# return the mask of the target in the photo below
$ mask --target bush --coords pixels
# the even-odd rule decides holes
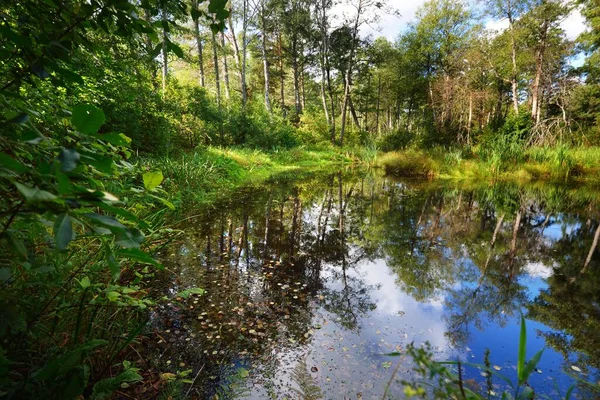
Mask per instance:
[[[331,134],[325,115],[321,112],[314,112],[307,110],[300,118],[300,123],[297,132],[297,136],[302,144],[315,144],[331,140]]]
[[[407,131],[403,130],[401,131],[397,131],[382,137],[378,141],[378,146],[382,151],[386,152],[395,151],[407,148],[414,140],[414,135]]]
[[[385,154],[379,159],[378,164],[384,167],[386,173],[389,173],[403,176],[418,177],[432,177],[439,174],[440,168],[437,162],[425,153],[415,150],[410,150],[402,152],[392,152]]]

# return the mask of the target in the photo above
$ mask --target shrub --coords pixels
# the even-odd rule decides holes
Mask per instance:
[[[378,146],[382,151],[386,152],[395,151],[407,148],[414,140],[414,135],[408,131],[400,130],[402,131],[397,131],[382,137],[378,140]]]

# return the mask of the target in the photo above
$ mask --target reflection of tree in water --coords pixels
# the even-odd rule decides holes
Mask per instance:
[[[341,325],[348,329],[359,330],[361,318],[377,307],[370,296],[376,287],[369,286],[355,267],[362,263],[383,258],[396,275],[398,286],[420,302],[444,299],[447,334],[453,344],[460,345],[468,340],[471,326],[481,330],[491,321],[502,326],[523,304],[528,304],[527,289],[521,282],[529,264],[536,262],[555,266],[555,275],[548,279],[550,287],[529,305],[531,318],[540,320],[558,332],[547,336],[548,343],[564,352],[581,351],[587,354],[590,365],[597,365],[598,332],[598,260],[593,239],[599,231],[597,223],[583,224],[558,241],[547,240],[543,231],[558,224],[576,226],[580,219],[579,215],[558,213],[566,203],[570,210],[581,208],[581,202],[559,191],[529,191],[510,185],[480,190],[442,190],[361,177],[346,178],[337,174],[294,184],[282,182],[267,189],[244,192],[205,219],[190,221],[175,257],[165,264],[180,274],[165,284],[164,288],[199,286],[208,289],[207,295],[157,313],[171,329],[171,335],[163,335],[172,348],[166,354],[183,354],[182,359],[193,360],[218,382],[230,374],[231,365],[242,365],[260,360],[259,364],[276,366],[274,354],[306,342],[313,318],[314,299],[338,318]],[[588,319],[581,324],[582,311]],[[185,333],[174,337],[175,330]]]
[[[590,367],[598,369],[600,364],[600,259],[596,250],[597,242],[596,235],[600,228],[600,224],[588,219],[585,223],[563,235],[552,248],[547,249],[545,256],[554,262],[554,274],[547,279],[548,287],[540,292],[528,306],[529,317],[545,324],[555,331],[541,333],[545,337],[548,344],[567,358],[570,354],[577,354],[577,364],[583,368]]]
[[[337,178],[338,183],[337,192],[337,221],[332,220],[334,227],[330,231],[326,239],[321,242],[323,248],[328,255],[326,260],[331,266],[329,270],[329,284],[322,290],[324,301],[323,306],[328,311],[338,316],[340,325],[348,329],[354,330],[359,328],[359,318],[376,308],[376,304],[370,299],[370,293],[374,288],[366,285],[363,279],[356,275],[352,276],[349,270],[371,256],[365,247],[352,246],[348,244],[348,237],[353,241],[362,239],[361,226],[361,207],[354,208],[353,204],[360,204],[361,200],[351,203],[356,187],[354,183],[348,188],[344,188],[342,173],[338,173]],[[334,193],[332,180],[328,205],[333,202]]]
[[[261,365],[271,365],[271,373],[277,369],[277,354],[287,347],[292,348],[307,341],[313,318],[313,308],[309,305],[314,295],[324,290],[323,268],[334,270],[342,265],[343,274],[339,278],[335,273],[327,274],[327,280],[335,279],[342,283],[341,290],[327,289],[325,307],[331,312],[340,316],[344,326],[355,327],[359,315],[375,308],[369,297],[369,289],[359,277],[350,277],[346,272],[367,255],[361,249],[350,256],[351,246],[347,245],[348,235],[359,235],[360,229],[353,227],[358,218],[349,202],[355,192],[351,185],[346,189],[340,175],[338,187],[334,187],[335,176],[325,181],[326,185],[319,185],[322,180],[296,185],[276,185],[265,191],[242,193],[230,204],[210,213],[210,218],[191,220],[186,229],[186,236],[178,245],[175,256],[165,262],[169,269],[179,272],[175,279],[165,283],[164,287],[176,292],[185,287],[196,286],[206,288],[206,295],[156,310],[157,325],[166,344],[160,349],[161,357],[174,357],[173,366],[183,363],[204,367],[198,386],[203,388],[202,394],[212,393],[215,387],[225,383],[233,368],[259,359]]]

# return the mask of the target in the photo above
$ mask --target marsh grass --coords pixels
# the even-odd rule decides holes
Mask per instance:
[[[499,181],[527,182],[538,181],[561,183],[571,182],[591,184],[595,185],[600,184],[600,147],[573,147],[563,144],[559,144],[552,147],[533,147],[526,149],[517,150],[515,145],[508,146],[505,150],[484,149],[480,146],[472,149],[451,149],[435,148],[426,151],[413,149],[387,153],[379,156],[377,164],[389,174],[411,177],[437,177],[448,180],[466,180],[494,182]]]
[[[303,147],[268,152],[246,148],[231,148],[209,147],[181,154],[177,157],[142,158],[137,161],[144,170],[161,169],[165,179],[163,185],[170,198],[177,206],[178,212],[199,204],[207,204],[212,202],[221,194],[243,184],[259,183],[276,174],[299,170],[319,169],[334,165],[341,165],[358,162],[361,156],[356,150],[343,151],[329,146],[307,148]]]

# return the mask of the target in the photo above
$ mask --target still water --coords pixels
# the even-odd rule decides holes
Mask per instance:
[[[401,380],[414,378],[409,358],[385,355],[394,352],[403,352],[408,344],[432,344],[436,359],[483,363],[485,350],[489,348],[491,364],[507,376],[515,378],[519,335],[520,310],[527,318],[527,358],[546,346],[542,360],[529,383],[552,397],[565,392],[574,379],[566,373],[597,383],[600,360],[600,256],[595,248],[600,231],[600,200],[594,191],[553,186],[523,187],[508,185],[465,187],[376,176],[369,172],[345,171],[296,179],[277,179],[257,188],[245,188],[210,210],[199,210],[179,225],[181,232],[159,255],[168,269],[155,279],[156,292],[170,300],[152,313],[158,341],[147,347],[160,371],[176,373],[189,369],[187,379],[195,383],[187,395],[199,397],[275,399],[321,398],[328,399],[380,399],[396,366],[401,363],[390,388],[390,398],[404,398]],[[467,369],[465,379],[472,385],[484,387],[486,379],[477,369]],[[181,296],[180,292],[193,287],[205,288],[204,296]],[[503,385],[494,379],[494,392],[501,393]]]

